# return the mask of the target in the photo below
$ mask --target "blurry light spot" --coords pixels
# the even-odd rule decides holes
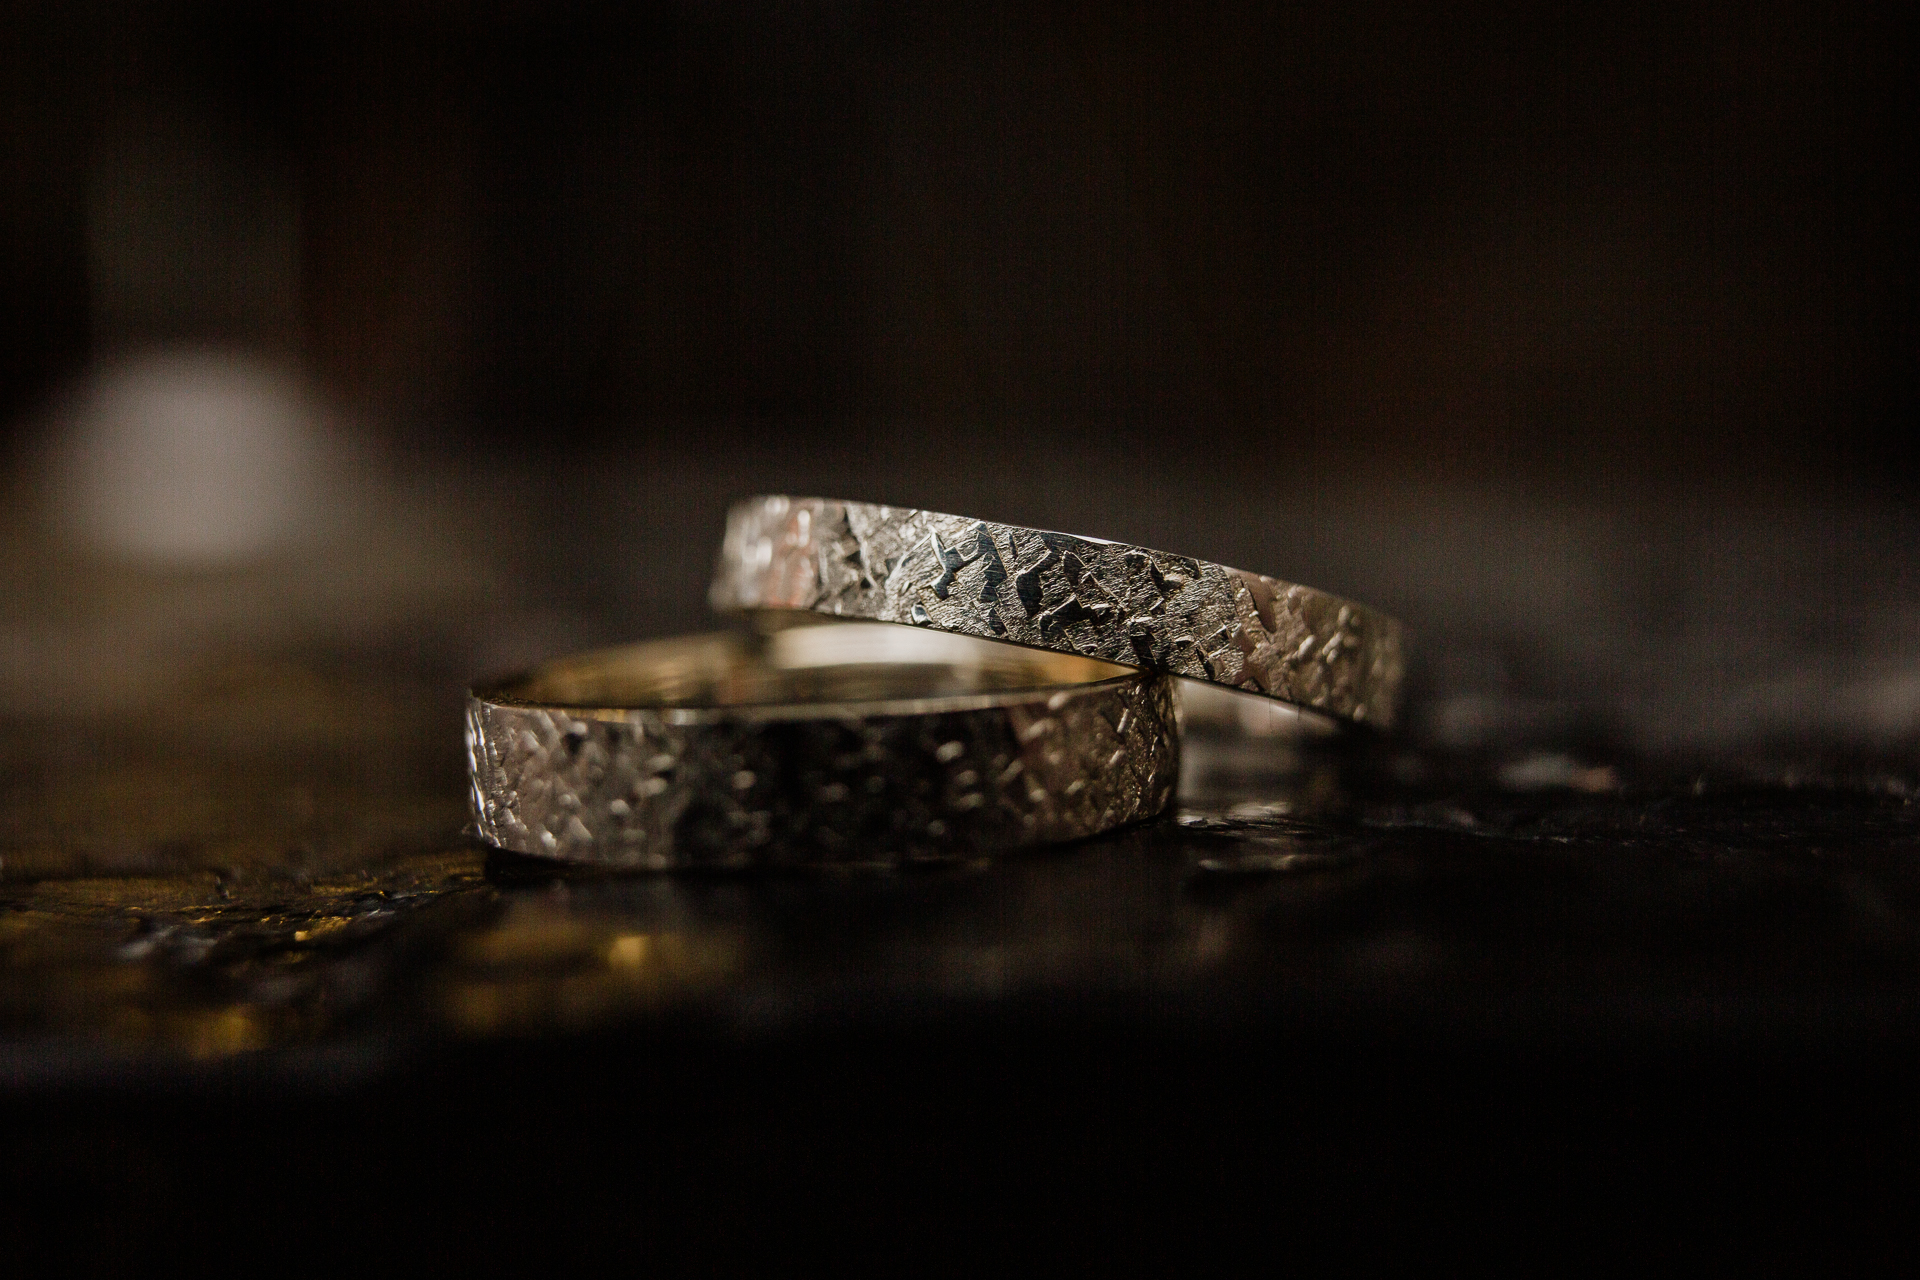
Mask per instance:
[[[1591,793],[1607,792],[1619,788],[1617,772],[1610,766],[1583,767],[1565,754],[1538,752],[1502,766],[1497,773],[1501,785],[1509,790],[1524,791],[1564,788]]]
[[[185,1038],[189,1052],[195,1057],[210,1058],[261,1048],[266,1042],[265,1029],[249,1009],[242,1007],[231,1007],[226,1009],[211,1011],[190,1021]]]
[[[186,567],[226,564],[258,558],[306,532],[318,514],[322,452],[314,416],[293,380],[241,357],[202,352],[157,354],[102,369],[85,388],[55,448],[52,495],[55,519],[83,543],[119,557]]]
[[[637,970],[645,964],[650,948],[651,939],[643,933],[616,937],[608,950],[608,962],[616,968]]]

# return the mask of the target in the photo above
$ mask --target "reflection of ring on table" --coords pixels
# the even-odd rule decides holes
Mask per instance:
[[[579,655],[469,695],[467,735],[475,817],[480,835],[504,849],[543,857],[643,868],[893,862],[947,858],[1087,836],[1161,814],[1171,801],[1179,764],[1170,687],[1159,677],[1072,656],[1031,653],[954,637],[875,626],[831,625],[790,629],[760,641],[723,635],[689,637]]]
[[[1251,692],[1381,728],[1390,725],[1403,669],[1400,625],[1383,614],[1306,587],[1201,561],[1123,544],[902,508],[833,500],[774,496],[748,499],[732,509],[711,595],[721,610],[801,610],[847,618],[909,624],[1147,668]]]

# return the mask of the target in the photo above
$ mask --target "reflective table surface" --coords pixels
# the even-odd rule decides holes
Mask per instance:
[[[1015,1223],[1055,1223],[1055,1248],[1080,1261],[1207,1237],[1213,1215],[1251,1215],[1306,1240],[1390,1207],[1342,1248],[1485,1241],[1513,1216],[1575,1206],[1599,1241],[1639,1239],[1671,1218],[1740,1211],[1761,1235],[1785,1221],[1757,1208],[1913,1155],[1912,1054],[1920,1035],[1920,811],[1902,774],[1859,760],[1810,775],[1767,766],[1711,771],[1546,750],[1495,763],[1280,725],[1191,716],[1178,816],[1093,840],[1003,859],[897,872],[672,875],[575,872],[489,850],[465,832],[457,731],[437,694],[284,668],[227,672],[249,706],[274,705],[278,735],[165,705],[144,720],[11,723],[0,806],[0,1194],[18,1236],[107,1266],[217,1228],[223,1239],[265,1246],[304,1221],[352,1221],[394,1255],[482,1260],[537,1236],[545,1255],[581,1261],[609,1248],[676,1265],[761,1265],[804,1244],[875,1255],[945,1231],[987,1248]],[[1869,1225],[1897,1212],[1897,1180],[1874,1179],[1848,1210]],[[390,707],[382,736],[332,732],[346,706],[363,722]],[[345,1248],[347,1235],[327,1227],[311,1247]]]

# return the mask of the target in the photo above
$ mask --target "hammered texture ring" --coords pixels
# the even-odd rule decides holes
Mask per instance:
[[[818,498],[763,496],[739,502],[731,510],[712,592],[712,603],[723,611],[786,610],[911,625],[1129,665],[1253,693],[1381,729],[1390,726],[1403,673],[1401,626],[1388,616],[1314,589],[1199,560],[1113,542],[905,508]]]
[[[1088,836],[1162,814],[1174,796],[1179,750],[1171,691],[1164,678],[1079,657],[1033,653],[953,637],[850,624],[795,628],[766,638],[714,635],[654,642],[567,658],[510,681],[474,689],[468,701],[467,736],[474,818],[480,835],[501,848],[536,857],[637,868],[939,861]]]

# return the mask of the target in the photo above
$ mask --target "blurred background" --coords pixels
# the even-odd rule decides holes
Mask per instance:
[[[61,757],[45,726],[89,717],[208,743],[331,742],[365,774],[456,766],[458,690],[469,676],[589,644],[705,627],[709,562],[728,500],[761,489],[877,499],[1129,540],[1297,579],[1394,610],[1417,630],[1412,740],[1469,752],[1730,759],[1773,753],[1920,762],[1920,478],[1910,52],[1890,14],[1844,3],[1634,4],[1596,9],[878,4],[855,0],[676,3],[13,3],[0,27],[0,712],[35,725],[33,767]],[[41,781],[12,855],[78,847]],[[133,774],[103,832],[178,784]]]

